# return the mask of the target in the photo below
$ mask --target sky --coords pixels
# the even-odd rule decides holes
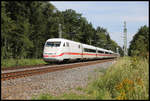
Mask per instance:
[[[107,29],[108,32],[112,40],[114,40],[118,45],[122,47],[123,45],[123,37],[124,21],[126,21],[127,35],[127,47],[129,47],[130,43],[130,42],[133,38],[133,37],[138,31],[140,27],[145,25],[149,26],[149,5],[148,1],[123,1],[125,2],[119,1],[95,1],[53,1],[49,2],[51,3],[60,11],[64,11],[67,9],[72,9],[76,11],[76,13],[79,13],[83,15],[81,16],[86,18],[89,23],[90,21],[95,29],[99,26],[104,28]]]

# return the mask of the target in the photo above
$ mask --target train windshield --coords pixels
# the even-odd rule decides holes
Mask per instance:
[[[46,45],[46,47],[60,47],[61,42],[47,42]]]

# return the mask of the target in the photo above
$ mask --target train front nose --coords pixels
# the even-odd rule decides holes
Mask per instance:
[[[50,53],[46,54],[47,53],[43,54],[43,57],[44,61],[48,62],[59,61],[59,57],[56,56],[58,55],[50,55],[48,54]]]
[[[61,57],[62,58],[60,54],[61,54],[61,50],[59,49],[61,49],[60,45],[61,47],[61,42],[53,41],[50,41],[46,42],[46,44],[44,48],[43,57],[44,61],[48,62],[55,61],[61,61]]]
[[[43,56],[44,61],[49,62],[60,61],[64,60],[62,59],[62,55],[63,55],[59,50],[58,48],[56,52],[56,50],[54,51],[50,50],[52,51],[44,51]]]

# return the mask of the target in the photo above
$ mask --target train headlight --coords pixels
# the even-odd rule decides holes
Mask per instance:
[[[55,55],[57,53],[48,53],[48,55]]]
[[[56,53],[43,53],[46,55],[56,55]]]

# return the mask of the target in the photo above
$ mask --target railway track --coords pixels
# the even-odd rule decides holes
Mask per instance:
[[[11,72],[7,72],[1,73],[1,80],[3,81],[13,79],[24,77],[35,75],[46,73],[50,72],[54,72],[55,71],[67,69],[74,68],[82,66],[90,65],[94,64],[108,62],[108,61],[112,61],[115,59],[106,59],[104,60],[99,60],[95,61],[83,62],[71,64],[60,65],[58,66],[59,65],[55,66],[56,65],[52,66],[48,66],[44,68],[44,67],[37,68],[31,69],[30,67],[30,70],[25,69],[23,70],[17,71],[17,70],[12,72],[11,70]]]

